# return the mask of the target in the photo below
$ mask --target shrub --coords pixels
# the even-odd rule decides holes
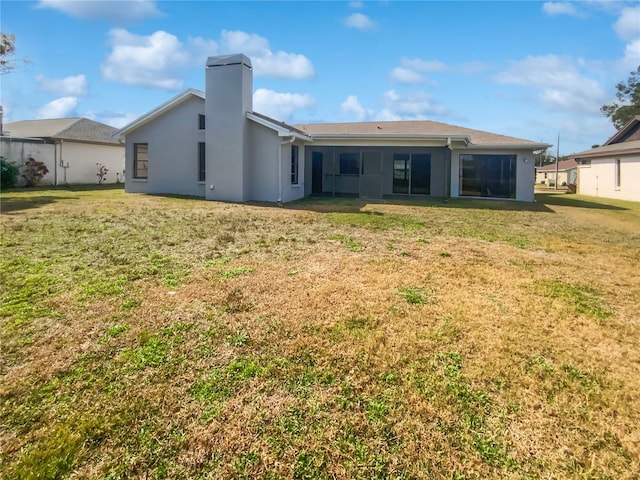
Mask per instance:
[[[0,188],[3,189],[10,188],[14,186],[17,180],[19,172],[19,168],[13,163],[9,161],[4,157],[0,157]]]
[[[21,176],[25,179],[26,184],[24,185],[27,187],[32,187],[37,185],[40,181],[49,171],[44,162],[36,161],[33,157],[29,157],[25,163],[23,167],[23,172]]]
[[[95,163],[98,169],[98,173],[96,174],[98,177],[98,184],[102,184],[105,181],[108,171],[107,167],[104,165],[99,163]]]

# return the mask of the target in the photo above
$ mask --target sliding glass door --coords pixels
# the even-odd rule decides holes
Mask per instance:
[[[415,194],[430,195],[431,160],[429,154],[394,154],[393,159],[393,194]]]

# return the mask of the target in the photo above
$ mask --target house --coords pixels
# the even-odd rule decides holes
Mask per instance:
[[[623,200],[640,201],[640,116],[635,116],[603,145],[589,150],[572,154],[570,157],[578,162],[578,193],[591,196]]]
[[[558,161],[557,170],[558,180],[557,182],[558,186],[564,186],[577,183],[577,162],[573,159],[566,160]],[[549,186],[556,186],[556,162],[536,168],[536,184],[545,184]]]
[[[254,111],[252,104],[253,81],[251,60],[242,54],[208,57],[205,72],[205,92],[188,89],[123,128],[116,134],[126,145],[126,192],[194,195],[210,200],[288,202],[309,195],[352,195],[364,198],[383,198],[391,196],[446,197],[485,197],[533,201],[534,152],[550,145],[431,121],[368,122],[308,124],[291,126]]]
[[[124,182],[124,147],[112,136],[118,129],[86,118],[62,118],[54,119],[19,121],[5,124],[0,139],[1,155],[20,167],[30,157],[45,164],[50,172],[39,182],[45,185],[80,184],[99,183],[99,166],[104,166],[107,170],[102,183]]]

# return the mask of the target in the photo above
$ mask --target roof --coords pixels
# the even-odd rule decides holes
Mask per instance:
[[[577,167],[577,163],[575,159],[571,157],[571,159],[560,161],[557,166],[559,171],[564,171],[572,169]],[[536,168],[537,172],[554,171],[556,170],[556,162],[549,164]]]
[[[300,130],[285,123],[254,111],[255,112],[247,112],[247,118],[261,124],[278,132],[280,136],[293,136],[303,140],[310,141],[311,139],[308,133]]]
[[[575,159],[605,157],[613,155],[640,153],[640,140],[635,140],[626,142],[610,144],[594,148],[581,152],[575,153],[570,155],[570,158]]]
[[[4,133],[11,137],[26,138],[58,139],[93,143],[110,144],[119,144],[112,136],[117,129],[108,125],[85,118],[79,117],[74,118],[47,119],[37,120],[28,120],[8,123],[4,125]]]
[[[604,145],[609,145],[623,142],[637,129],[640,122],[640,115],[637,115],[631,119],[615,134],[610,138],[606,141]]]
[[[114,137],[119,137],[131,132],[142,126],[182,103],[191,98],[201,98],[204,102],[205,96],[204,92],[193,88],[189,88],[160,105],[154,109],[139,117],[119,130],[115,131],[113,134]]]
[[[537,149],[546,148],[550,145],[523,139],[432,121],[424,120],[422,121],[393,121],[371,122],[333,123],[305,124],[294,125],[300,130],[316,138],[349,137],[385,137],[408,138],[448,138],[464,140],[474,145],[483,146],[525,146]]]

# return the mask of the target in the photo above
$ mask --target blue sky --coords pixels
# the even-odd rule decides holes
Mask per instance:
[[[44,0],[33,1],[1,1],[1,31],[16,34],[17,57],[27,57],[29,64],[1,77],[1,98],[6,122],[29,119],[85,116],[119,128],[189,87],[204,89],[204,64],[208,55],[245,52],[254,64],[254,110],[290,123],[427,119],[554,144],[560,132],[560,152],[565,155],[603,142],[616,131],[599,110],[601,105],[615,100],[615,86],[640,65],[640,5],[639,1],[520,2],[454,1],[273,2]]]

